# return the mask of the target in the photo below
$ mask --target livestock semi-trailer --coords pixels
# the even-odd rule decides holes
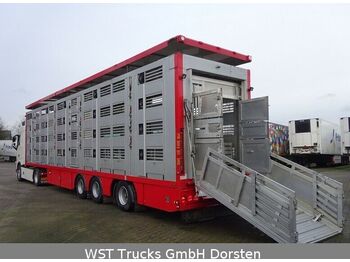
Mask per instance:
[[[251,99],[250,71],[239,66],[251,61],[251,57],[181,36],[177,36],[94,75],[45,97],[27,106],[28,110],[21,135],[14,137],[13,143],[17,151],[17,180],[26,179],[39,186],[42,182],[76,191],[80,199],[89,197],[100,204],[107,197],[112,197],[117,206],[123,210],[133,210],[137,204],[170,212],[187,212],[221,203],[278,242],[306,243],[319,241],[341,232],[343,225],[342,205],[343,189],[341,183],[275,155],[271,159],[268,129],[268,97]]]
[[[311,119],[305,119],[289,121],[289,138],[291,159],[304,165],[316,164],[320,166],[346,163],[346,158],[342,157],[341,152],[341,137],[339,127],[340,126],[319,118],[315,118]]]
[[[343,117],[341,118],[340,119],[341,138],[341,154],[349,159],[350,153],[350,117]]]

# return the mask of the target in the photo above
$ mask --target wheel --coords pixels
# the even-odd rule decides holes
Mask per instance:
[[[114,187],[113,193],[114,199],[118,207],[119,208],[124,211],[133,211],[135,207],[136,201],[136,194],[133,185],[129,183],[123,181],[119,181]]]
[[[40,171],[39,169],[35,169],[33,173],[33,182],[36,186],[40,186],[41,184],[41,176]]]
[[[78,197],[82,199],[86,199],[87,197],[87,193],[85,189],[85,181],[83,177],[82,176],[78,176],[75,183],[75,190]]]
[[[91,183],[90,189],[91,195],[92,200],[97,203],[102,203],[103,201],[103,196],[102,187],[99,179],[98,178],[94,178]]]
[[[22,177],[21,176],[21,167],[19,164],[16,170],[16,177],[18,181],[23,181]]]

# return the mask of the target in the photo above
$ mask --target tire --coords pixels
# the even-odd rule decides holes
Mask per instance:
[[[102,203],[103,201],[103,192],[101,184],[99,179],[98,178],[94,178],[91,183],[90,188],[91,197],[94,202],[98,203]]]
[[[41,177],[40,170],[38,169],[34,169],[33,176],[33,181],[34,185],[39,186],[41,185]]]
[[[87,193],[85,187],[86,189],[85,185],[85,181],[83,177],[82,176],[78,176],[76,179],[75,186],[75,190],[78,197],[82,199],[86,199],[87,197]]]
[[[21,167],[19,164],[16,170],[16,177],[18,181],[23,181],[22,177],[21,176]]]
[[[114,200],[118,207],[120,209],[124,211],[132,211],[135,209],[136,201],[136,194],[133,185],[129,183],[123,181],[119,181],[114,187],[113,194]]]

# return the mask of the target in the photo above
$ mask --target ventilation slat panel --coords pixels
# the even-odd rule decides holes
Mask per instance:
[[[110,94],[111,94],[111,86],[109,85],[105,86],[100,88],[100,97],[106,96]]]
[[[223,134],[226,135],[234,135],[234,125],[223,125]]]
[[[113,129],[113,136],[124,136],[125,134],[125,129],[124,125],[117,125],[119,126],[114,126]]]
[[[101,107],[100,110],[100,117],[103,117],[110,116],[111,112],[111,110],[110,106],[104,106],[106,107]]]
[[[77,140],[78,133],[76,132],[78,131],[72,131],[71,134],[71,140]]]
[[[65,108],[66,108],[66,102],[64,101],[57,104],[57,110],[61,110]]]
[[[116,159],[121,160],[125,159],[125,149],[119,148],[117,149],[113,149],[113,159]]]
[[[101,128],[100,131],[100,136],[101,138],[106,137],[110,137],[111,133],[111,128],[109,127],[104,127],[106,128]]]
[[[92,110],[88,110],[90,111],[85,111],[84,114],[84,120],[92,119],[93,118],[93,114]]]
[[[57,134],[57,141],[61,142],[59,141],[65,141],[65,134],[64,133],[62,134]]]
[[[118,81],[112,84],[113,93],[115,93],[121,91],[125,89],[125,80],[120,80],[122,81]]]
[[[113,105],[113,115],[120,114],[124,113],[125,111],[125,107],[124,103],[120,103]]]
[[[154,122],[150,122],[146,123],[146,134],[159,134],[163,133],[163,121],[152,121]]]
[[[160,66],[155,68],[154,68],[146,71],[145,74],[145,81],[146,83],[149,82],[159,79],[161,79],[163,76],[162,66]]]
[[[222,110],[224,114],[227,113],[233,113],[234,111],[234,102],[229,102],[227,103],[223,103],[223,107]]]
[[[111,150],[107,148],[101,148],[100,151],[100,158],[107,159],[111,158]]]
[[[65,123],[65,117],[62,117],[57,119],[57,124],[58,126],[66,124]]]
[[[162,106],[163,98],[162,99],[162,94],[158,94],[154,95],[146,97],[146,108],[150,108],[160,106]]]
[[[146,155],[146,159],[150,161],[163,161],[163,149],[161,148],[149,148],[148,150],[147,148]]]
[[[85,148],[84,151],[84,157],[91,158],[92,156],[92,149],[90,148]]]
[[[83,138],[86,139],[91,139],[93,136],[93,131],[91,130],[84,130],[83,134]]]
[[[75,98],[71,100],[71,105],[72,107],[77,106],[77,98]]]
[[[84,94],[84,102],[85,102],[89,101],[93,99],[93,91],[91,91]]]

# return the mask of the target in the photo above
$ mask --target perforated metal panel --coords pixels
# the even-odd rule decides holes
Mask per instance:
[[[268,133],[268,97],[258,98],[244,101],[240,101],[239,106],[240,124],[240,161],[245,165],[259,172],[266,173],[270,171],[271,164],[270,161],[270,147]]]
[[[268,97],[259,97],[261,98],[256,98],[248,100],[241,101],[240,104],[240,120],[243,121],[262,121],[267,120],[269,119],[268,106]]]
[[[251,140],[247,139],[249,140],[241,140],[241,162],[245,164],[247,166],[255,170],[259,170],[259,172],[267,173],[270,169],[270,161],[269,157],[270,153],[270,147],[269,140],[267,139],[261,139]]]
[[[195,161],[195,166],[197,170],[201,169],[205,156],[205,154],[208,148],[211,148],[220,152],[222,152],[223,148],[223,117],[222,106],[223,102],[222,91],[217,85],[216,88],[217,89],[198,92],[193,94],[193,108],[194,138],[195,150],[196,154]]]

